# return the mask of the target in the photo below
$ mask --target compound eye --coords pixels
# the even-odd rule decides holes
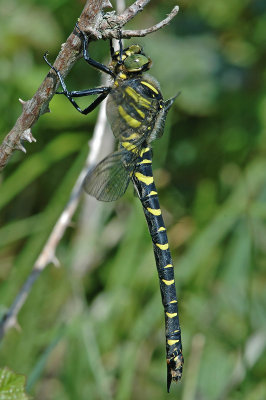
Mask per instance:
[[[149,64],[149,59],[145,56],[141,54],[132,54],[125,59],[124,64],[125,68],[130,72],[132,72],[141,71],[144,65]]]
[[[132,55],[132,53],[136,54],[141,53],[142,49],[140,45],[138,45],[134,44],[136,45],[131,45],[128,50],[129,50]]]

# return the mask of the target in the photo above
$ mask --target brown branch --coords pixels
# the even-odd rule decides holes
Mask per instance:
[[[21,142],[25,140],[31,143],[35,140],[31,133],[31,128],[43,113],[49,112],[49,103],[55,92],[59,84],[57,77],[53,71],[50,71],[31,100],[26,101],[20,100],[23,109],[21,114],[11,131],[8,133],[0,147],[0,170],[4,168],[13,152],[16,150],[26,151]],[[118,30],[141,11],[148,4],[150,0],[137,0],[121,14],[118,16],[113,12],[108,12],[102,16],[101,9],[112,6],[108,0],[88,0],[83,10],[79,19],[79,27],[88,34],[91,40],[114,38],[118,38]],[[78,32],[75,29],[70,35],[65,43],[61,46],[61,50],[54,64],[55,68],[59,69],[64,78],[80,56],[81,42]],[[127,38],[131,37],[144,36],[157,30],[168,24],[178,11],[178,5],[171,12],[166,19],[152,27],[142,30],[126,30],[122,32],[122,37]]]
[[[175,6],[168,16],[163,20],[157,24],[149,28],[141,30],[123,30],[122,34],[123,38],[140,37],[146,36],[146,35],[154,32],[162,28],[168,24],[169,24],[172,19],[176,16],[179,10],[179,6]]]
[[[131,20],[133,18],[140,12],[144,9],[144,7],[151,1],[149,0],[137,0],[130,6],[119,16],[116,18],[119,20],[121,20],[121,22],[120,26],[122,26],[125,24],[123,23],[126,19],[127,22]]]

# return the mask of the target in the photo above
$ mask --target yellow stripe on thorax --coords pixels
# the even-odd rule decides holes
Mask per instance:
[[[137,92],[132,88],[130,87],[126,87],[125,90],[128,95],[137,103],[138,103],[138,100],[139,96]]]
[[[141,81],[141,85],[142,84],[146,86],[154,92],[154,93],[159,94],[158,90],[151,84],[145,81]]]
[[[152,161],[148,159],[144,159],[138,164],[148,164],[152,163]]]
[[[119,114],[121,115],[121,116],[126,122],[130,127],[136,128],[140,126],[141,124],[141,122],[131,117],[124,109],[120,104],[118,107]]]
[[[160,244],[156,243],[156,246],[160,248],[162,250],[167,250],[169,248],[169,244],[168,243],[164,244]]]
[[[146,108],[150,108],[149,107],[151,103],[150,101],[143,97],[132,88],[131,87],[127,87],[126,86],[125,91],[139,106],[142,106]]]
[[[139,173],[141,172],[136,172],[135,175],[138,180],[145,183],[147,185],[149,185],[154,182],[153,176],[147,176],[143,174]]]
[[[158,230],[158,232],[165,231],[167,229],[164,227],[160,227]]]
[[[143,107],[147,109],[149,109],[151,104],[152,103],[144,98],[145,97],[140,96],[138,100],[138,105]]]
[[[130,103],[131,107],[132,105],[133,107],[136,111],[141,117],[142,118],[144,119],[145,117],[145,113],[143,112],[134,105],[134,103]]]
[[[151,191],[150,194],[149,192],[147,196],[157,195],[158,193],[155,191]]]

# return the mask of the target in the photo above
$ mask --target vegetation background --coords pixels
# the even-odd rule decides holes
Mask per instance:
[[[112,204],[82,201],[72,226],[67,231],[57,250],[61,268],[49,267],[40,276],[19,316],[20,330],[12,329],[6,335],[0,347],[0,366],[6,366],[27,376],[27,390],[36,400],[126,399],[234,400],[257,400],[266,398],[266,268],[266,10],[266,0],[179,0],[180,12],[168,27],[139,41],[153,60],[152,74],[160,81],[165,99],[182,90],[169,115],[164,136],[154,144],[154,170],[174,261],[179,301],[185,364],[182,382],[172,386],[170,395],[166,393],[166,375],[163,313],[152,247],[141,207],[131,188],[122,199]],[[72,186],[82,165],[97,117],[97,111],[85,117],[76,112],[63,96],[55,96],[50,105],[52,113],[43,115],[33,129],[37,144],[26,144],[27,156],[17,151],[2,174],[0,190],[1,223],[0,237],[0,313],[4,313],[20,289],[68,198]],[[2,140],[22,110],[17,98],[30,99],[49,70],[41,55],[48,49],[50,61],[55,58],[62,44],[72,30],[85,2],[81,0],[1,0],[0,71],[0,134]],[[176,3],[171,0],[154,0],[128,26],[137,29],[147,27],[163,19]],[[100,74],[81,60],[70,73],[66,82],[73,89],[93,87],[100,84]],[[108,63],[108,43],[98,42],[91,45],[93,58]]]

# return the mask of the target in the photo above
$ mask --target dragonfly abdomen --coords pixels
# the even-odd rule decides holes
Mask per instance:
[[[178,381],[182,377],[183,360],[182,351],[181,334],[178,313],[178,304],[176,294],[174,275],[174,269],[168,241],[167,233],[164,222],[160,206],[157,192],[153,177],[151,160],[152,156],[150,148],[146,147],[138,161],[132,177],[133,182],[142,204],[153,244],[155,258],[160,284],[160,288],[165,315],[166,337],[166,354],[168,369],[167,385],[169,391],[170,385],[172,380]]]

